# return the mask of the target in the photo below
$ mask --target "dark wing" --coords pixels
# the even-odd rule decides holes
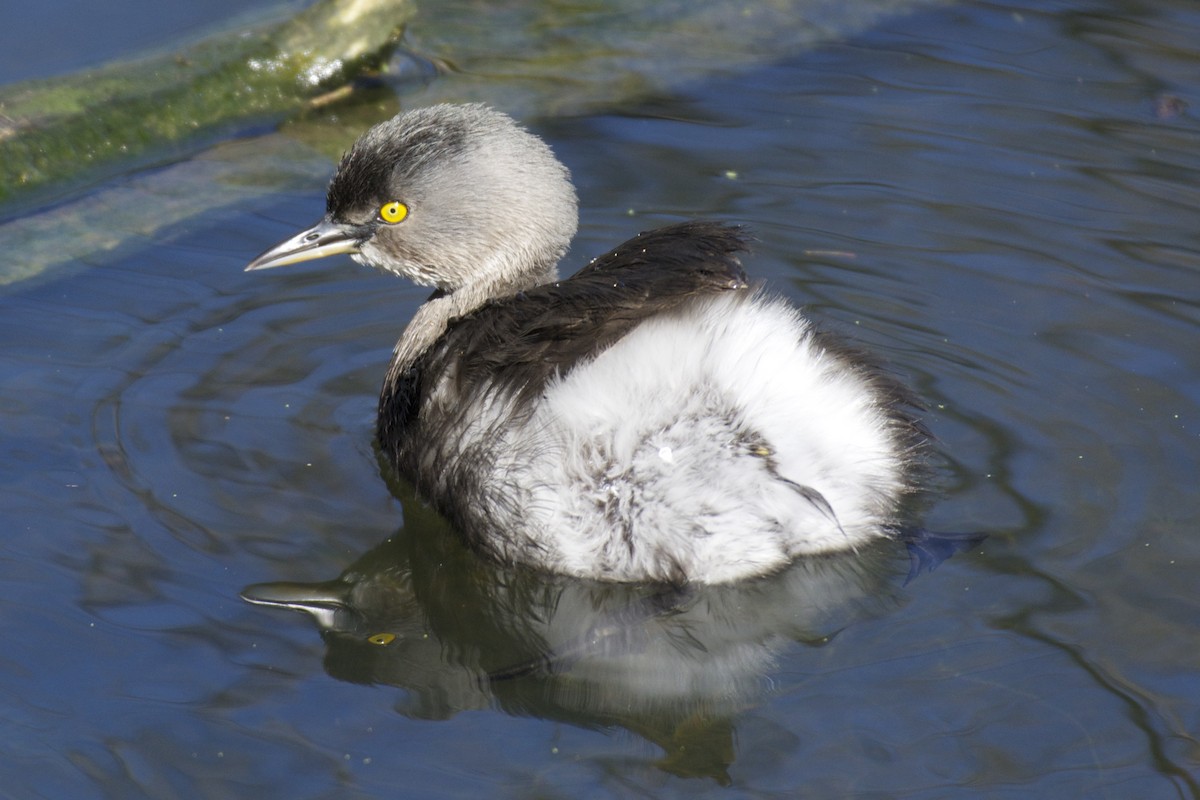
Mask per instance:
[[[736,253],[747,249],[746,237],[739,228],[711,222],[687,222],[643,233],[596,259],[570,278],[492,302],[451,324],[442,338],[428,353],[429,362],[419,365],[433,374],[441,374],[440,359],[453,359],[460,389],[469,392],[472,384],[489,381],[526,396],[536,395],[552,375],[566,373],[578,362],[610,346],[646,318],[672,310],[693,297],[746,288],[747,280]]]
[[[450,430],[463,423],[456,415],[467,412],[474,392],[498,389],[527,402],[538,396],[551,376],[568,373],[576,363],[605,349],[646,318],[677,308],[691,298],[747,288],[746,278],[736,254],[747,249],[746,236],[739,228],[711,222],[687,222],[643,233],[593,261],[570,278],[491,302],[451,323],[441,337],[403,373],[389,373],[380,395],[377,439],[387,455],[403,474],[417,475],[416,465],[407,461],[419,448],[439,438],[438,430]],[[426,404],[430,393],[446,377],[453,376],[456,398],[434,410]],[[416,424],[422,407],[433,415],[421,425]]]
[[[674,309],[690,298],[747,287],[746,276],[735,254],[746,249],[745,237],[739,229],[715,223],[696,222],[679,224],[641,234],[598,258],[571,277],[486,306],[450,329],[451,348],[463,357],[461,379],[469,381],[489,376],[508,382],[524,391],[537,391],[552,374],[568,372],[574,364],[608,347],[646,318]]]

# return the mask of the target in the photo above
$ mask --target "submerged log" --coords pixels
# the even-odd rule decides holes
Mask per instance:
[[[42,197],[69,179],[77,186],[81,178],[94,180],[137,166],[181,157],[251,124],[275,122],[331,89],[342,85],[387,58],[414,10],[412,0],[321,0],[289,20],[248,33],[236,31],[212,37],[177,53],[115,65],[62,78],[31,81],[0,89],[0,204],[20,194],[39,190]]]

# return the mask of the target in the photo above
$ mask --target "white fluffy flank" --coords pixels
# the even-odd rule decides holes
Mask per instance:
[[[695,300],[679,311],[647,320],[606,351],[551,383],[526,426],[512,429],[512,458],[495,465],[506,482],[535,487],[523,520],[515,521],[548,557],[550,567],[577,575],[620,580],[652,578],[720,583],[781,568],[797,555],[855,548],[879,534],[905,487],[905,458],[889,428],[888,412],[862,372],[818,345],[806,320],[786,302],[757,293],[736,292]]]

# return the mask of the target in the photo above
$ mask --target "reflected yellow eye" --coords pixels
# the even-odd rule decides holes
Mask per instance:
[[[371,636],[366,640],[372,644],[383,646],[389,644],[397,638],[393,633],[378,633]]]
[[[390,224],[398,223],[404,220],[408,214],[408,208],[404,203],[397,201],[392,201],[382,206],[379,210],[379,218],[384,222]]]

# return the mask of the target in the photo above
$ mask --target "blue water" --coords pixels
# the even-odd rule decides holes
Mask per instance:
[[[990,538],[908,582],[905,552],[882,550],[695,601],[682,618],[655,618],[656,598],[531,579],[476,563],[412,497],[385,484],[370,445],[376,392],[394,339],[425,291],[343,262],[246,275],[243,263],[323,209],[323,180],[296,190],[259,192],[5,290],[0,297],[0,486],[7,534],[0,545],[2,797],[1046,797],[1179,798],[1200,796],[1200,595],[1197,591],[1200,451],[1200,10],[1191,2],[1111,2],[955,4],[889,18],[849,37],[580,116],[528,119],[574,172],[584,221],[567,263],[576,266],[642,228],[697,215],[747,223],[759,238],[746,269],[885,358],[926,398],[939,453],[925,524],[937,531],[985,531]],[[359,610],[322,637],[306,616],[250,606],[237,595],[250,582],[327,582],[352,565]],[[615,620],[617,632],[598,649],[570,650],[574,637]],[[551,668],[489,682],[488,675],[549,652]],[[22,77],[20,60],[0,48],[0,76]]]
[[[36,78],[46,78],[101,66],[107,63],[173,48],[215,31],[228,30],[239,21],[246,22],[286,12],[297,7],[295,0],[214,0],[202,4],[177,0],[122,0],[118,3],[90,3],[77,0],[48,0],[41,3],[24,5],[5,3],[0,9],[0,85]]]

